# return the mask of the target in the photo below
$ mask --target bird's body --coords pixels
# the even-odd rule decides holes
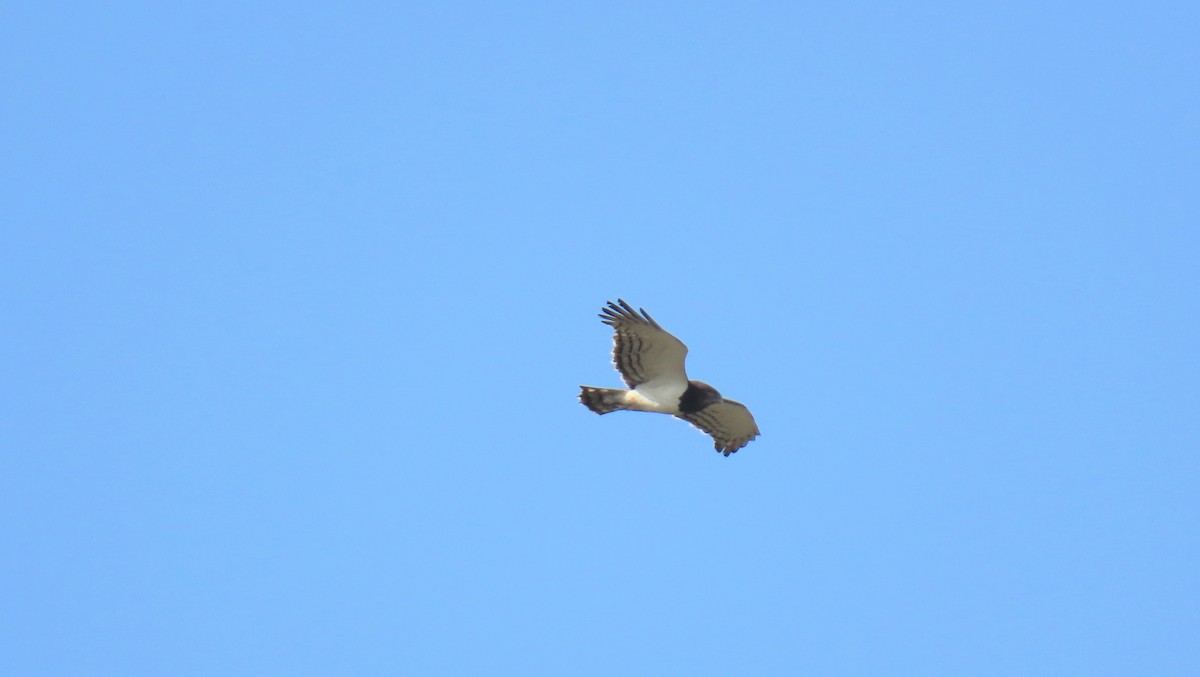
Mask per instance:
[[[613,362],[629,389],[615,389],[581,386],[580,401],[595,413],[604,414],[620,410],[627,410],[669,414],[685,420],[713,437],[715,449],[727,456],[741,448],[758,436],[759,430],[749,410],[738,402],[724,399],[716,389],[706,383],[687,379],[684,363],[688,349],[681,341],[661,328],[643,309],[636,311],[622,299],[616,304],[609,302],[599,317],[614,328]]]

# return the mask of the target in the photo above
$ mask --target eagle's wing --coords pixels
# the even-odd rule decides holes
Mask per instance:
[[[687,349],[683,343],[660,327],[642,308],[638,313],[625,301],[618,299],[618,304],[609,302],[600,316],[603,322],[613,327],[615,331],[614,339],[613,362],[627,385],[665,403],[667,399],[680,397],[687,388],[687,378],[684,366]]]
[[[677,416],[686,420],[713,437],[715,449],[727,456],[745,446],[759,434],[759,430],[753,417],[747,407],[738,402],[726,399],[689,414],[678,414]]]

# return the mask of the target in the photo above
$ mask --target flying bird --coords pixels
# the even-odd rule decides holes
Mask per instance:
[[[684,365],[687,348],[680,340],[666,331],[643,309],[636,310],[621,299],[615,304],[609,301],[599,317],[614,329],[613,361],[629,390],[581,386],[580,401],[593,412],[601,414],[624,410],[670,414],[687,421],[713,437],[715,449],[727,457],[746,445],[760,434],[750,410],[740,403],[723,398],[715,388],[703,382],[688,379]]]

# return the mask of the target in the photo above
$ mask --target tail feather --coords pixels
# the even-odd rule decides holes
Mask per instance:
[[[581,403],[597,414],[604,414],[626,408],[623,402],[625,395],[628,391],[620,389],[612,389],[581,386],[581,392],[579,396]]]

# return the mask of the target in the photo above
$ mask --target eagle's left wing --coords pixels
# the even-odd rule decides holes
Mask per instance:
[[[715,449],[727,456],[745,446],[760,433],[755,421],[748,408],[738,402],[726,399],[692,413],[677,415],[713,437]]]
[[[662,398],[664,403],[682,395],[688,383],[684,365],[687,349],[681,341],[666,331],[643,309],[636,310],[621,298],[617,303],[609,302],[600,315],[602,321],[614,328],[613,362],[627,385],[652,396]]]

